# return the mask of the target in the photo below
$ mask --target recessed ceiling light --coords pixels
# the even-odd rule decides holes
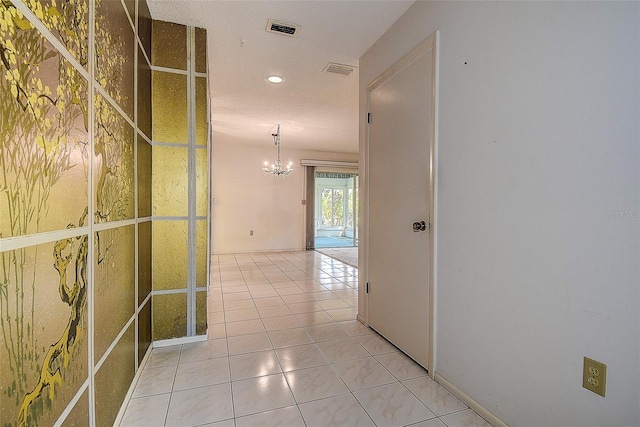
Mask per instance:
[[[276,75],[268,75],[267,77],[266,75],[266,80],[272,83],[276,84],[281,83],[284,81],[284,77]]]

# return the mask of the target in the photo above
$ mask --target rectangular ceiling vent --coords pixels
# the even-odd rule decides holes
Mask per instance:
[[[291,37],[297,37],[300,31],[300,26],[293,24],[280,22],[269,18],[266,29],[267,33],[268,32],[280,34],[285,35]]]
[[[349,75],[353,72],[356,67],[342,64],[334,63],[328,63],[324,70],[323,71],[328,73],[332,73],[344,75],[348,76]]]

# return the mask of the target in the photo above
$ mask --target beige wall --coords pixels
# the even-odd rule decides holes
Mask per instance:
[[[214,130],[213,145],[213,172],[212,197],[219,202],[213,205],[212,216],[212,253],[230,253],[235,252],[304,249],[304,207],[302,203],[304,196],[304,169],[300,164],[300,159],[317,159],[326,160],[357,161],[357,154],[319,152],[292,150],[287,149],[286,141],[282,141],[282,161],[285,163],[292,159],[295,170],[292,175],[286,178],[277,178],[265,175],[261,168],[265,160],[274,161],[276,153],[273,142],[266,138],[263,146],[252,146],[225,142],[224,136],[216,135]],[[255,232],[250,237],[250,230]]]
[[[360,123],[365,123],[365,86],[435,31],[440,30],[439,129],[437,169],[436,328],[435,371],[511,426],[640,426],[640,171],[640,43],[640,2],[416,2],[360,60]],[[582,364],[584,355],[608,364],[607,396],[603,398],[582,388]],[[361,148],[365,129],[361,127]]]

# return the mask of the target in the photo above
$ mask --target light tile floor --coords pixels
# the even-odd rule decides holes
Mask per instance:
[[[355,320],[357,308],[357,269],[320,253],[303,251],[278,253],[221,255],[213,257],[211,290],[208,299],[209,340],[202,342],[153,349],[126,409],[121,426],[214,426],[218,427],[283,426],[411,426],[429,427],[490,426],[483,419],[427,376],[427,372],[373,331]]]

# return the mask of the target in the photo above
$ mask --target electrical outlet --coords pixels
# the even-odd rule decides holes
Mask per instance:
[[[591,391],[604,397],[605,396],[606,382],[606,365],[602,363],[586,357],[584,357],[583,374],[583,387]]]
[[[250,230],[249,235],[252,236],[254,235],[254,230]]]

